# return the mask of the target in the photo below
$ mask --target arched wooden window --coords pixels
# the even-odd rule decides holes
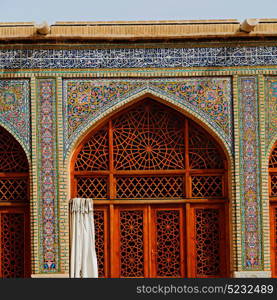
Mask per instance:
[[[194,122],[176,111],[151,99],[145,99],[115,115],[88,135],[75,151],[72,162],[72,197],[93,198],[95,205],[96,245],[100,277],[220,277],[228,275],[228,242],[226,226],[227,218],[227,166],[225,157],[215,140],[204,130]]]
[[[276,142],[274,146],[270,156],[269,163],[269,189],[270,211],[270,217],[271,237],[271,257],[272,275],[273,277],[277,277],[277,144]]]
[[[25,154],[19,143],[4,129],[0,127],[0,278],[21,278],[30,276],[30,248],[29,225],[29,171],[28,162]]]

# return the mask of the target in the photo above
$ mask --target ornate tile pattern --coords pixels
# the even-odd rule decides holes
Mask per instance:
[[[105,49],[89,49],[85,48],[75,49],[4,49],[0,50],[0,69],[42,69],[46,68],[57,69],[78,68],[82,69],[91,68],[106,68],[110,69],[123,68],[160,68],[183,67],[218,67],[241,66],[254,66],[277,65],[277,46],[247,46],[237,47],[231,46],[229,47],[208,47],[186,48],[127,48]]]
[[[106,80],[84,79],[65,79],[63,83],[64,129],[64,156],[66,154],[71,145],[79,135],[83,128],[85,126],[102,113],[116,104],[144,90],[149,92],[153,91],[161,95],[165,96],[190,109],[207,120],[218,132],[232,149],[232,137],[233,135],[232,118],[231,82],[229,77],[221,78],[188,78],[184,79],[174,78],[169,79],[165,78],[161,79],[135,79],[123,80],[110,79]]]
[[[231,98],[231,89],[230,78],[197,78],[181,80],[175,79],[154,80],[149,82],[151,86],[163,91],[165,93],[173,96],[177,99],[179,99],[183,102],[188,102],[191,106],[196,108],[203,112],[205,115],[210,117],[224,132],[229,137],[231,137],[232,131],[231,120],[232,122],[232,115],[231,111],[232,107]]]
[[[30,151],[30,93],[29,80],[19,80],[6,79],[8,80],[0,79],[0,122],[4,124],[9,128],[11,132],[15,134],[24,145],[25,150]]]
[[[240,165],[241,207],[242,229],[243,227],[242,242],[242,250],[243,264],[242,266],[244,270],[255,270],[262,268],[261,240],[261,224],[260,215],[261,211],[260,204],[260,177],[259,131],[258,105],[257,88],[257,81],[256,77],[242,77],[239,79],[240,99]]]
[[[76,80],[65,80],[65,106],[67,126],[65,128],[65,135],[70,139],[79,126],[93,116],[113,105],[116,100],[121,99],[132,94],[135,91],[141,90],[144,84],[144,81],[123,81],[125,80],[117,81],[106,81]]]
[[[277,77],[271,77],[266,79],[266,96],[265,111],[266,115],[265,118],[266,122],[265,126],[266,140],[266,145],[269,146],[272,140],[275,136],[277,132]]]
[[[41,237],[40,241],[41,261],[41,270],[44,272],[58,271],[58,234],[57,205],[58,201],[57,190],[57,183],[58,173],[56,159],[56,112],[55,83],[54,79],[37,79],[37,93],[38,97],[37,108],[38,113],[37,118],[38,128],[37,141],[39,157],[38,164],[38,187],[40,206],[39,204],[40,216],[40,233]]]

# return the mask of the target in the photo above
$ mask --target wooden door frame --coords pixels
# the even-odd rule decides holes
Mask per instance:
[[[149,245],[148,241],[149,237],[149,232],[148,211],[148,207],[145,203],[144,205],[116,205],[114,208],[114,220],[111,220],[111,223],[113,223],[114,233],[113,239],[111,243],[114,249],[113,266],[111,264],[110,267],[113,271],[112,272],[113,277],[120,278],[126,278],[119,275],[122,273],[120,271],[120,230],[119,221],[120,223],[119,213],[124,210],[129,211],[143,211],[143,242],[144,250],[143,248],[144,264],[144,276],[141,278],[145,278],[149,277]]]
[[[277,278],[277,223],[276,219],[275,210],[277,215],[277,202],[276,200],[274,201],[270,201],[270,207],[269,211],[270,215],[270,241],[271,265],[272,277]]]
[[[270,152],[268,164],[268,184],[269,206],[269,212],[270,234],[270,259],[271,265],[272,277],[277,277],[277,223],[276,219],[274,215],[274,210],[277,209],[277,195],[273,196],[272,195],[271,179],[271,175],[277,175],[277,168],[271,168],[270,164],[271,162],[270,161],[274,151],[277,147],[277,140],[272,147]]]
[[[18,214],[23,215],[24,225],[23,231],[24,247],[23,259],[24,269],[24,277],[31,277],[31,240],[30,227],[31,223],[30,218],[31,213],[30,210],[30,167],[28,159],[24,150],[19,142],[8,130],[1,126],[0,127],[1,139],[2,145],[1,143],[2,151],[6,154],[2,157],[0,169],[0,180],[2,180],[1,186],[5,186],[6,189],[9,189],[9,194],[5,193],[4,188],[1,192],[0,205],[0,217],[1,219],[3,214]],[[17,186],[13,185],[18,179],[23,179],[23,190],[16,190],[22,188]],[[4,180],[9,180],[9,187],[4,185]],[[2,269],[3,265],[0,265],[0,277],[3,277]],[[3,247],[0,240],[0,252],[3,253]],[[0,258],[0,264],[2,264],[1,257]],[[0,238],[2,235],[0,231]]]
[[[194,241],[196,239],[195,235],[196,235],[195,229],[196,225],[195,210],[198,209],[214,209],[219,211],[219,227],[224,229],[220,231],[220,251],[219,249],[220,257],[220,264],[222,269],[223,266],[223,270],[221,269],[221,274],[218,276],[212,275],[210,276],[206,275],[199,278],[205,278],[226,277],[229,272],[229,248],[225,246],[228,244],[229,239],[229,235],[226,236],[226,227],[228,220],[226,220],[226,203],[219,204],[197,203],[192,203],[187,210],[188,214],[187,218],[189,219],[188,221],[191,227],[190,233],[188,237],[187,243],[187,248],[190,249],[190,254],[192,258],[190,264],[189,277],[196,278],[198,274],[196,272],[196,262],[197,260],[195,256],[196,250],[196,245]]]
[[[24,202],[0,201],[0,222],[1,220],[1,214],[6,213],[24,214],[24,278],[28,278],[31,277],[31,222],[30,218],[31,214],[30,209],[30,180],[29,173],[23,172],[0,172],[0,179],[9,179],[26,178],[27,182],[27,200],[28,201]],[[2,263],[0,258],[0,279],[2,276]],[[1,240],[0,243],[0,251],[2,251],[1,246]]]
[[[157,236],[156,212],[159,211],[169,210],[174,211],[179,211],[180,215],[180,224],[179,222],[180,230],[180,277],[185,279],[187,271],[186,260],[187,254],[186,256],[187,249],[185,241],[186,241],[185,219],[186,219],[185,205],[177,204],[159,204],[155,205],[151,204],[148,204],[149,209],[150,213],[150,220],[153,221],[148,223],[152,225],[150,229],[149,255],[150,257],[149,261],[151,261],[150,266],[151,267],[150,272],[150,278],[158,278],[157,273],[157,266],[156,261],[157,257],[156,252],[157,254],[157,243],[156,245]],[[159,277],[162,278],[175,278],[171,276],[166,277]],[[150,254],[154,253],[154,255]]]
[[[184,169],[180,170],[142,171],[137,170],[133,171],[128,170],[124,171],[115,170],[113,164],[113,151],[112,120],[130,110],[138,104],[137,102],[117,112],[97,125],[92,131],[88,132],[78,145],[73,153],[70,166],[71,186],[71,193],[72,197],[78,197],[77,192],[77,182],[76,178],[81,175],[86,176],[98,176],[96,175],[108,176],[108,190],[111,186],[111,191],[107,193],[107,199],[101,200],[94,199],[95,205],[109,205],[110,231],[110,238],[111,240],[118,228],[112,225],[115,212],[117,206],[124,202],[125,205],[147,205],[158,204],[157,200],[123,200],[123,201],[116,199],[116,194],[114,180],[115,175],[132,175],[148,176],[153,175],[157,176],[161,175],[169,174],[173,175],[180,174],[184,175],[185,189],[184,198],[171,200],[162,200],[161,203],[174,206],[178,203],[183,203],[185,211],[186,232],[184,233],[184,237],[187,250],[186,257],[188,257],[192,249],[189,247],[190,239],[189,227],[193,225],[193,221],[190,215],[193,208],[198,202],[201,206],[211,204],[216,206],[220,203],[224,204],[221,206],[224,213],[224,218],[225,226],[224,233],[226,233],[224,255],[226,258],[226,265],[225,276],[230,274],[230,253],[229,224],[228,177],[228,165],[226,156],[223,150],[213,136],[209,133],[209,137],[218,145],[218,149],[222,159],[224,168],[220,169],[189,169],[188,160],[189,155],[188,150],[188,137],[189,127],[191,122],[205,132],[205,128],[195,122],[168,105],[159,103],[159,105],[163,105],[174,112],[183,116],[184,122],[185,149],[185,165]],[[75,171],[74,167],[78,154],[82,148],[98,130],[105,126],[108,128],[109,156],[109,169],[97,171]],[[204,198],[192,197],[191,186],[190,184],[192,175],[207,176],[217,175],[222,176],[222,197],[208,198]],[[193,277],[192,267],[188,259],[185,264],[187,268],[187,277]],[[110,261],[114,261],[115,251],[112,243],[110,246]],[[117,274],[111,274],[109,276],[113,277]],[[148,208],[148,214],[151,213]]]
[[[0,205],[0,220],[1,222],[2,215],[5,214],[20,214],[24,216],[24,278],[27,278],[31,276],[31,245],[30,224],[30,211],[29,206],[28,204],[16,205],[12,204],[14,205],[6,205],[4,206]],[[2,276],[2,263],[0,259],[0,279]],[[2,251],[1,246],[2,243],[0,243],[0,251]]]

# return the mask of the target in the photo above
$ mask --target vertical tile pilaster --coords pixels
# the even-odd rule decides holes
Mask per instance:
[[[63,104],[62,77],[57,77],[56,81],[57,83],[57,138],[59,174],[59,220],[60,246],[61,272],[65,273],[69,273],[69,261],[70,257],[69,254],[69,227],[68,204],[68,186],[70,178],[70,173],[69,166],[65,165],[63,154],[64,152],[64,138],[63,109]]]
[[[38,196],[39,224],[39,254],[40,272],[47,273],[59,272],[60,268],[59,263],[59,235],[58,212],[58,175],[59,173],[57,161],[57,134],[56,111],[56,80],[52,78],[39,78],[36,81],[37,103],[36,101],[37,117],[37,128],[36,132],[37,154],[37,176]]]
[[[240,176],[239,181],[241,205],[239,218],[241,219],[241,253],[242,257],[240,270],[245,271],[263,270],[263,261],[262,244],[263,240],[262,236],[261,219],[260,179],[260,152],[259,129],[258,98],[258,78],[254,76],[238,77],[239,129],[239,172]]]
[[[258,75],[258,93],[259,97],[258,101],[259,105],[259,118],[260,140],[260,150],[259,154],[261,158],[260,165],[261,173],[260,171],[261,183],[261,188],[260,192],[261,196],[261,215],[262,237],[262,253],[264,260],[264,271],[271,271],[270,250],[270,237],[269,208],[268,185],[268,158],[266,154],[267,153],[266,132],[266,120],[265,115],[266,111],[265,92],[265,79],[263,75]]]

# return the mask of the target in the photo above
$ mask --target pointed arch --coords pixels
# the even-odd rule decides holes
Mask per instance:
[[[91,138],[91,132],[97,132],[107,121],[118,117],[114,115],[124,115],[123,111],[129,112],[129,107],[136,107],[140,101],[148,102],[148,99],[162,104],[166,107],[171,108],[171,110],[184,116],[193,121],[200,127],[204,129],[216,140],[224,154],[224,155],[227,160],[227,173],[229,185],[228,191],[228,198],[231,199],[231,192],[233,164],[232,154],[230,148],[227,143],[215,129],[215,128],[204,119],[203,118],[187,108],[182,107],[179,103],[176,103],[167,99],[159,97],[153,93],[148,92],[125,103],[120,105],[119,107],[115,106],[108,112],[106,114],[102,114],[102,117],[89,123],[87,127],[75,142],[74,150],[67,158],[70,162],[75,160],[75,154],[77,154],[84,142]],[[227,215],[226,220],[226,236],[228,236],[232,230],[228,225],[233,223],[229,221],[230,214],[229,208],[220,206],[222,203],[217,206],[205,206],[206,210],[214,213],[213,218],[217,218],[219,215],[222,217]],[[208,218],[211,216],[205,215],[205,210],[202,210],[204,206],[195,206],[193,214],[199,214],[199,218]],[[230,241],[228,239],[226,247],[229,249],[230,245]],[[99,178],[99,187],[103,184],[100,177]],[[200,185],[205,183],[199,181]],[[225,258],[229,261],[229,256]],[[227,270],[225,274],[229,274]]]
[[[146,86],[144,89],[121,101],[115,104],[99,114],[88,122],[78,133],[78,134],[72,142],[67,150],[65,157],[65,165],[69,166],[74,150],[80,142],[89,132],[116,113],[139,101],[144,98],[151,98],[168,106],[180,112],[184,115],[193,120],[210,133],[217,141],[221,146],[227,157],[229,166],[233,168],[233,161],[232,146],[228,140],[227,137],[221,129],[216,123],[206,119],[203,115],[200,114],[200,111],[195,111],[190,107],[189,103],[184,102],[182,103],[178,102],[174,99],[161,94],[154,90]]]

